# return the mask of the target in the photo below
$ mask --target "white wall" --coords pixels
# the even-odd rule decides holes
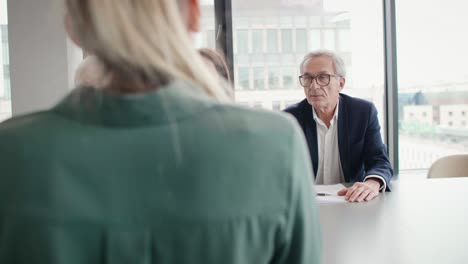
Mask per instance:
[[[69,91],[69,87],[73,80],[73,73],[81,57],[81,52],[68,41],[64,29],[60,12],[56,5],[58,1],[50,0],[9,0],[8,4],[10,63],[10,72],[12,92],[12,107],[13,115],[21,114],[48,108],[52,106]]]

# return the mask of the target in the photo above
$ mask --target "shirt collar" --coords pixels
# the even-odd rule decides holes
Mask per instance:
[[[338,121],[339,106],[340,102],[340,98],[339,96],[333,117],[331,121],[332,125],[337,119]],[[313,106],[310,107],[312,107],[313,115],[314,120],[317,122],[320,120],[323,124],[323,122],[318,116]]]
[[[76,88],[57,105],[53,110],[60,115],[80,122],[94,125],[111,126],[125,126],[130,127],[137,126],[147,126],[174,122],[195,115],[219,104],[214,100],[206,95],[200,88],[190,83],[179,81],[175,81],[148,93],[125,95],[113,93],[107,90],[86,87]]]

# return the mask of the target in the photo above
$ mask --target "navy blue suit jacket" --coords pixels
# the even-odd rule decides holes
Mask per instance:
[[[340,99],[338,117],[338,143],[342,168],[344,176],[346,182],[362,182],[367,175],[377,175],[381,176],[386,180],[387,186],[386,192],[390,190],[390,181],[393,174],[392,168],[387,156],[386,146],[383,144],[380,132],[380,127],[375,106],[371,103],[362,99],[354,98],[340,93]],[[315,175],[317,174],[318,162],[318,155],[317,132],[316,122],[313,118],[312,106],[304,98],[304,100],[284,110],[290,113],[296,118],[303,130],[306,137]]]

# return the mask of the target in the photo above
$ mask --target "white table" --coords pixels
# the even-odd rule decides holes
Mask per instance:
[[[449,264],[468,263],[468,178],[461,178],[404,180],[402,175],[399,180],[393,182],[393,192],[382,194],[377,198],[366,203],[326,204],[319,205],[324,251],[324,264],[362,264],[371,263],[412,264],[434,263]]]

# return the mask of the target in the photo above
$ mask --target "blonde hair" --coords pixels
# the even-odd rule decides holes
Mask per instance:
[[[190,82],[202,88],[209,96],[222,101],[226,100],[227,96],[216,80],[210,73],[208,68],[201,59],[191,41],[181,13],[187,0],[65,0],[65,10],[70,19],[71,29],[80,42],[82,48],[98,57],[110,74],[114,74],[132,81],[143,82],[147,84],[164,84],[173,80],[179,79]]]

